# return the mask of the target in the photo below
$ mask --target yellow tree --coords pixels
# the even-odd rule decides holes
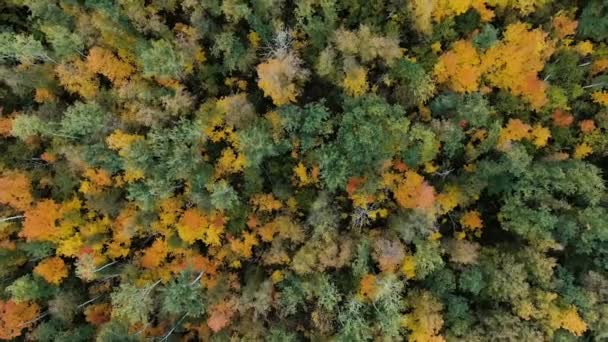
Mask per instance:
[[[439,83],[444,83],[451,89],[457,92],[466,93],[477,91],[479,87],[480,78],[482,74],[481,61],[480,57],[475,48],[469,40],[459,40],[453,44],[451,49],[440,57],[434,68],[434,75]]]
[[[308,71],[301,67],[301,62],[299,58],[292,53],[286,53],[286,54],[269,59],[257,66],[258,81],[258,85],[263,91],[265,96],[271,97],[275,105],[279,106],[294,102],[299,94],[301,84],[308,78]]]
[[[482,66],[485,78],[494,86],[509,91],[512,95],[520,96],[532,105],[533,109],[540,110],[547,102],[546,90],[547,84],[538,78],[538,74],[544,67],[545,63],[554,51],[554,43],[547,38],[548,34],[540,29],[530,29],[530,25],[525,23],[517,23],[507,26],[502,40],[488,49],[482,57]]]

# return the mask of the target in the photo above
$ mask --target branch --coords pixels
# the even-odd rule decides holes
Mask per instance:
[[[169,337],[176,329],[187,316],[190,313],[186,312],[176,323],[169,331],[166,335],[163,336],[160,341],[167,341]]]
[[[0,219],[0,222],[4,222],[14,220],[20,219],[26,217],[23,215],[17,215],[15,216],[3,218]]]

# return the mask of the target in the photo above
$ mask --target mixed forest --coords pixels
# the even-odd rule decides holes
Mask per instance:
[[[406,341],[410,342],[555,341],[607,341],[608,333],[608,2],[599,0],[1,0],[0,5],[0,340],[77,342],[182,341]]]

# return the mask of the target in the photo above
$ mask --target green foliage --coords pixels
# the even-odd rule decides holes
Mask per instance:
[[[150,294],[151,288],[144,289],[138,288],[130,284],[121,284],[119,290],[112,293],[112,317],[120,321],[128,324],[141,323],[147,323],[152,310],[153,300]]]
[[[204,0],[7,0],[0,3],[0,340],[81,341],[201,340],[206,341],[602,341],[608,336],[608,199],[606,187],[608,144],[608,5],[603,1],[523,1]]]
[[[410,122],[403,115],[404,109],[397,105],[390,105],[381,98],[374,96],[366,96],[359,100],[347,100],[344,107],[345,112],[340,122],[336,140],[328,144],[321,150],[319,163],[321,168],[321,175],[325,184],[331,191],[345,186],[348,178],[354,176],[368,176],[372,178],[375,174],[380,162],[386,160],[390,160],[406,137]],[[355,174],[353,170],[360,170]]]
[[[187,273],[183,273],[161,290],[161,311],[167,314],[178,317],[185,314],[192,317],[201,317],[205,312],[205,302],[200,282],[191,280]]]

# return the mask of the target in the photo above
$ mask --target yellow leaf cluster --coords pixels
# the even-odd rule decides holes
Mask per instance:
[[[434,68],[434,74],[438,82],[446,84],[454,91],[462,93],[468,93],[478,90],[480,78],[482,74],[481,61],[480,56],[475,48],[469,40],[459,40],[454,43],[449,51],[440,56],[438,61]]]
[[[586,40],[587,41],[582,41],[578,43],[577,44],[574,48],[576,52],[583,56],[587,56],[593,53],[593,49],[594,49],[593,45],[590,41]]]
[[[297,83],[303,82],[307,77],[307,72],[300,67],[300,62],[298,58],[291,54],[286,55],[269,59],[257,66],[258,82],[259,88],[263,90],[265,96],[271,97],[275,105],[279,106],[294,102],[300,91]]]
[[[533,127],[531,131],[532,141],[534,145],[538,148],[540,148],[546,146],[548,142],[548,140],[551,136],[551,133],[549,129],[538,124]]]
[[[253,247],[259,244],[259,242],[254,233],[248,232],[243,232],[242,239],[233,238],[230,242],[230,246],[231,250],[239,256],[248,259],[252,257],[253,251]]]
[[[137,141],[143,140],[145,138],[140,135],[130,134],[126,133],[119,129],[117,129],[110,135],[106,139],[107,144],[110,149],[118,151],[119,155],[124,156],[126,155],[128,147],[132,144]]]
[[[544,64],[554,51],[553,42],[547,39],[547,33],[539,29],[531,30],[529,24],[521,23],[515,23],[507,26],[502,40],[488,49],[482,58],[482,66],[485,78],[493,85],[501,89],[508,90],[511,94],[523,97],[535,110],[539,110],[547,101],[545,90],[547,86],[545,82],[538,79],[538,73],[544,68]]]
[[[576,336],[581,336],[588,328],[586,323],[582,319],[579,315],[575,307],[571,306],[565,309],[559,308],[555,306],[549,311],[549,323],[552,328],[557,329],[562,328],[570,332]]]
[[[35,93],[34,100],[38,103],[43,103],[52,101],[55,99],[55,95],[47,88],[37,88],[35,89]]]
[[[593,93],[592,94],[592,98],[594,102],[603,106],[608,106],[608,92],[606,91],[597,91]]]
[[[197,240],[203,241],[205,244],[210,245],[217,246],[221,245],[221,238],[224,232],[225,220],[222,213],[215,212],[208,216],[203,213],[199,210],[195,208],[190,208],[184,212],[177,226],[178,235],[183,240],[189,244],[193,243]]]
[[[101,74],[107,77],[112,82],[118,85],[124,84],[132,73],[134,72],[134,68],[129,64],[116,57],[111,51],[100,47],[91,48],[87,57],[86,64],[88,68],[91,72]]]
[[[576,159],[583,159],[592,153],[593,151],[590,145],[586,143],[583,143],[576,145],[575,150],[573,156]]]
[[[266,212],[270,212],[278,210],[282,208],[282,204],[279,200],[275,199],[272,194],[255,194],[250,200],[251,204],[259,211]]]
[[[402,320],[402,326],[409,330],[408,342],[445,342],[445,340],[440,334],[444,321],[441,314],[443,307],[442,303],[429,292],[422,291],[409,297],[411,299],[412,311],[404,316]]]
[[[232,148],[228,147],[223,150],[221,155],[217,162],[215,169],[215,177],[219,178],[225,175],[233,174],[238,173],[243,171],[246,164],[245,156],[241,152],[237,155]]]
[[[304,187],[304,186],[317,184],[319,180],[320,169],[317,165],[313,166],[309,173],[307,169],[301,161],[293,170],[295,177],[295,179],[299,187]]]
[[[519,119],[509,119],[507,125],[501,129],[499,136],[498,143],[498,148],[502,150],[508,149],[512,141],[520,141],[524,139],[529,138],[532,130],[532,128],[530,125],[526,124]]]
[[[427,0],[426,2],[434,4],[432,15],[435,21],[439,22],[447,18],[457,16],[466,12],[472,8],[478,12],[482,21],[487,22],[491,20],[494,16],[494,12],[487,7],[485,0],[460,0],[456,1],[450,0]]]
[[[350,96],[354,97],[358,97],[362,95],[367,91],[369,86],[367,80],[367,73],[364,67],[360,66],[357,66],[350,68],[346,71],[344,81],[343,79],[342,85],[346,93]]]
[[[458,206],[462,199],[462,194],[460,190],[457,186],[453,185],[448,185],[443,191],[437,195],[437,202],[440,208],[440,213],[443,214],[447,213],[451,211]]]
[[[88,99],[93,97],[97,94],[99,86],[95,73],[91,72],[84,61],[77,59],[72,62],[59,64],[55,67],[55,72],[62,86],[71,93],[75,93],[80,94],[83,98]]]
[[[413,255],[406,255],[402,262],[401,269],[402,273],[405,275],[406,279],[413,279],[416,275],[416,261]]]

